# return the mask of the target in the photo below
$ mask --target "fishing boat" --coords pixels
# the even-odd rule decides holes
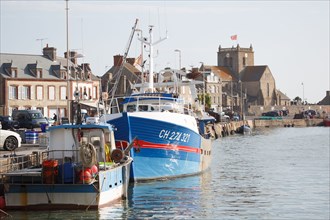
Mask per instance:
[[[145,42],[149,47],[149,82],[144,82],[133,85],[133,93],[126,97],[116,97],[111,106],[112,108],[110,114],[103,115],[99,120],[112,124],[115,128],[115,140],[123,140],[127,143],[133,142],[133,146],[130,154],[133,159],[131,171],[131,180],[136,182],[161,179],[165,179],[198,174],[204,171],[209,167],[211,160],[212,150],[211,146],[214,135],[214,117],[208,116],[198,104],[196,88],[193,81],[186,79],[183,71],[168,68],[158,73],[156,77],[158,81],[154,82],[153,59],[152,25],[149,30],[150,35],[149,42]],[[126,145],[120,141],[116,141],[116,146],[120,149],[125,149]]]
[[[27,167],[21,169],[18,167],[13,171],[2,174],[2,180],[5,188],[4,192],[6,209],[82,209],[97,208],[106,206],[117,200],[127,197],[127,191],[129,182],[130,168],[132,158],[126,155],[127,152],[116,149],[112,126],[108,124],[61,124],[63,125],[53,126],[48,128],[49,140],[49,146],[47,151],[43,152],[37,157],[32,158]]]

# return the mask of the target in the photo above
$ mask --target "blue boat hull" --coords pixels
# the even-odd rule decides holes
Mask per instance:
[[[115,139],[130,142],[135,138],[134,145],[131,151],[131,155],[133,158],[131,173],[131,178],[135,181],[140,181],[169,178],[197,174],[207,169],[210,161],[211,153],[211,141],[203,138],[200,134],[185,126],[168,122],[164,120],[155,120],[154,118],[129,116],[129,113],[123,113],[120,117],[106,122],[116,126]]]

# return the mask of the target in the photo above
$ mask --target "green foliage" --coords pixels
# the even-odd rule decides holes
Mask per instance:
[[[293,100],[299,102],[303,100],[298,96],[293,99]]]

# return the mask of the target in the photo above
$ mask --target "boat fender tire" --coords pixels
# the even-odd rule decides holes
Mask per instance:
[[[111,156],[112,160],[116,163],[118,163],[124,158],[124,154],[122,150],[118,149],[114,149],[113,151],[112,149]]]
[[[86,144],[82,144],[80,147],[80,155],[82,163],[84,167],[91,167],[96,164],[96,150],[94,146],[90,143]]]

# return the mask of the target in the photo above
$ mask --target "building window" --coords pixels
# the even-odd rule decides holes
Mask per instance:
[[[44,113],[44,108],[42,107],[37,107],[36,110],[39,110],[43,115]]]
[[[67,72],[65,71],[61,71],[60,74],[60,78],[62,79],[66,79],[67,77],[66,78]]]
[[[62,100],[66,100],[66,92],[67,94],[66,87],[65,86],[61,86],[60,89],[60,99]]]
[[[243,57],[243,65],[245,68],[246,64],[246,59],[247,58]]]
[[[37,94],[36,95],[36,99],[39,100],[43,100],[43,86],[36,86]]]
[[[270,95],[269,83],[267,83],[267,97],[271,96]]]
[[[211,93],[214,93],[212,94],[216,93],[216,88],[214,84],[212,87],[211,85]]]
[[[37,78],[42,78],[42,69],[37,69]]]
[[[48,89],[48,99],[51,100],[55,100],[55,86],[49,86]]]
[[[93,88],[93,92],[92,96],[94,96],[91,98],[96,99],[97,99],[97,88],[95,85]]]
[[[16,78],[17,76],[17,69],[15,68],[16,69],[11,69],[11,77]]]
[[[17,99],[18,97],[18,86],[14,85],[10,86],[9,87],[9,99]]]
[[[30,99],[31,97],[31,91],[30,86],[23,86],[21,92],[21,97],[23,100]]]
[[[91,99],[92,99],[91,94],[92,96],[91,88],[88,88],[88,98]]]

